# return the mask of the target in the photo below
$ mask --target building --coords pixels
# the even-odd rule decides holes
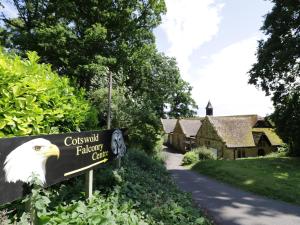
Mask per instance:
[[[196,135],[198,131],[201,126],[201,119],[203,118],[192,118],[190,119],[178,119],[172,135],[172,146],[176,149],[182,152],[185,152],[196,146]]]
[[[172,145],[172,136],[175,126],[177,122],[177,119],[161,119],[162,126],[164,134],[164,144]]]
[[[275,132],[271,124],[263,118],[256,115],[239,115],[235,116],[207,116],[202,120],[202,124],[197,134],[196,140],[197,146],[205,146],[211,149],[216,154],[218,158],[231,159],[249,157],[262,156],[277,150],[278,146],[282,145],[282,141]]]
[[[210,101],[209,101],[206,107],[206,115],[209,116],[213,116],[213,107]]]

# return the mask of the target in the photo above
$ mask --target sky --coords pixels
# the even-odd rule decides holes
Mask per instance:
[[[167,12],[163,17],[162,24],[154,30],[159,51],[163,52],[167,55],[176,58],[183,79],[189,82],[193,88],[192,95],[198,106],[198,116],[205,116],[205,107],[210,99],[214,109],[214,115],[223,115],[256,114],[263,116],[272,113],[273,107],[270,98],[265,96],[264,92],[252,85],[248,84],[249,75],[246,73],[251,69],[251,65],[256,62],[256,58],[257,40],[264,38],[263,34],[260,30],[264,20],[264,15],[271,11],[272,5],[269,1],[260,0],[166,0]]]

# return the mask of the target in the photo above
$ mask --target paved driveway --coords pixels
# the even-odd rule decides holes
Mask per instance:
[[[269,199],[246,192],[228,185],[198,174],[192,171],[188,170],[181,166],[180,166],[183,155],[171,151],[170,149],[166,149],[166,166],[181,190],[192,193],[193,199],[200,208],[205,211],[212,217],[216,224],[225,225],[300,225],[300,207],[279,201]]]

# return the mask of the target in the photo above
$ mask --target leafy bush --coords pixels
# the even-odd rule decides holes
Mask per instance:
[[[90,108],[89,104],[84,98],[84,94],[82,90],[76,90],[70,86],[68,79],[60,77],[52,71],[50,65],[36,63],[39,58],[35,52],[27,52],[28,60],[22,60],[17,56],[6,53],[0,48],[0,74],[1,78],[0,83],[0,137],[7,136],[32,135],[43,133],[53,133],[75,131],[80,129],[85,120]]]
[[[185,154],[182,163],[182,165],[188,165],[196,163],[200,160],[215,160],[216,158],[216,157],[212,152],[211,150],[207,148],[202,146],[202,147],[195,148],[190,151],[186,153]]]
[[[190,165],[195,163],[199,161],[199,153],[193,150],[191,151],[190,151],[184,154],[184,156],[182,161],[182,165]]]
[[[179,191],[166,170],[163,164],[147,156],[143,151],[129,150],[129,153],[122,162],[122,167],[119,171],[114,171],[112,165],[94,172],[94,182],[95,192],[91,201],[87,203],[81,193],[84,188],[84,176],[78,177],[53,186],[47,189],[49,194],[41,193],[42,198],[35,203],[37,210],[38,220],[38,224],[80,224],[84,225],[93,224],[118,224],[139,225],[148,224],[159,225],[170,224],[174,225],[211,224],[198,210],[191,200],[190,194]],[[29,215],[24,213],[19,221],[25,223],[28,219]],[[13,202],[9,209],[13,209]]]
[[[280,146],[276,152],[272,152],[268,154],[265,156],[263,157],[272,158],[276,158],[285,157],[289,156],[290,152],[289,150],[289,146],[286,144],[282,144],[284,145]]]
[[[117,87],[112,92],[112,98],[111,111],[112,115],[111,126],[115,128],[128,128],[129,145],[134,148],[139,148],[143,149],[150,154],[156,154],[160,150],[162,145],[160,137],[160,117],[151,107],[151,102],[141,99],[137,100],[126,88]],[[89,96],[92,103],[98,112],[100,126],[106,127],[107,121],[107,107],[108,101],[107,88],[101,88],[96,90],[91,91]]]
[[[210,149],[203,147],[199,147],[201,148],[196,148],[195,151],[197,151],[199,156],[199,160],[215,160],[216,158],[216,157]]]

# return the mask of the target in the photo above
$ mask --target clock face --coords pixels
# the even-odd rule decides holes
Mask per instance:
[[[114,131],[112,135],[111,145],[112,151],[116,156],[117,154],[119,158],[120,157],[124,156],[125,152],[126,152],[126,148],[123,137],[122,132],[122,131],[118,129]]]

